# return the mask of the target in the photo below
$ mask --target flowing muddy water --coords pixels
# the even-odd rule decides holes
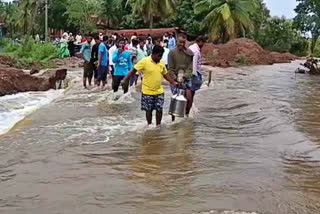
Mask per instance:
[[[221,213],[298,214],[302,213],[315,214],[320,212],[320,133],[320,92],[319,77],[304,75],[299,75],[295,78],[294,72],[299,62],[289,64],[223,69],[214,69],[214,86],[201,90],[196,97],[196,110],[191,118],[171,124],[168,115],[164,119],[164,126],[160,129],[145,129],[144,114],[140,110],[140,92],[133,90],[125,97],[106,92],[89,92],[82,89],[80,81],[61,97],[30,115],[7,134],[0,136],[0,213],[8,214],[79,213],[112,213],[164,214]],[[167,89],[166,109],[168,109],[169,93]]]

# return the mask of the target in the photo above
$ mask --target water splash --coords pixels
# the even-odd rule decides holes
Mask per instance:
[[[30,92],[22,93],[11,95],[0,97],[0,135],[7,133],[11,129],[20,121],[30,114],[32,113],[41,107],[51,102],[56,99],[63,94],[63,90],[52,90],[45,92]]]

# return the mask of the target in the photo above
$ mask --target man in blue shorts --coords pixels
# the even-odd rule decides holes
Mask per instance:
[[[82,45],[80,52],[82,55],[83,60],[84,58],[84,64],[83,81],[83,86],[86,90],[87,88],[87,78],[88,80],[89,86],[91,86],[92,79],[93,75],[93,69],[91,61],[91,52],[90,43],[92,40],[92,39],[89,35],[87,38],[87,42]]]
[[[106,85],[108,69],[108,55],[107,44],[108,38],[107,36],[103,36],[103,41],[100,43],[99,48],[98,54],[99,58],[98,63],[98,81],[97,85],[100,86],[101,81],[102,83],[102,87],[104,87]]]
[[[117,92],[119,88],[121,82],[126,76],[133,67],[132,60],[132,58],[130,52],[124,49],[125,47],[125,40],[121,39],[118,44],[118,49],[114,52],[113,57],[113,61],[115,68],[114,74],[113,77],[113,81],[112,85],[114,92]],[[129,81],[128,81],[124,83],[126,84],[122,84],[122,88],[124,92],[124,94],[128,92],[129,85]]]
[[[161,125],[162,117],[163,113],[164,97],[164,89],[162,85],[162,79],[164,78],[173,85],[178,85],[169,75],[165,66],[161,61],[164,51],[162,47],[158,45],[155,45],[152,51],[152,55],[148,57],[144,58],[135,65],[133,69],[124,79],[121,83],[124,84],[138,71],[142,73],[144,77],[142,81],[142,88],[141,109],[146,112],[146,118],[148,125],[152,125],[152,114],[155,109],[156,112],[156,124],[157,126]]]

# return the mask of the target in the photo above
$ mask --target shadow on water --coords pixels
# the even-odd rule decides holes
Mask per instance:
[[[190,124],[180,124],[158,131],[148,131],[141,135],[143,136],[138,136],[136,141],[137,147],[135,151],[133,152],[135,157],[131,160],[130,159],[128,165],[132,172],[131,179],[136,181],[143,182],[155,188],[161,187],[164,194],[165,199],[170,199],[169,195],[176,191],[173,189],[177,189],[183,190],[185,185],[189,184],[188,178],[192,179],[192,174],[194,174],[194,166],[192,160],[193,156],[191,153],[190,148],[194,142],[194,129],[192,123]]]

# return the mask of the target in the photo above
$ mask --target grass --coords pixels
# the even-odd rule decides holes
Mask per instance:
[[[236,63],[239,65],[248,65],[252,64],[250,59],[246,56],[242,54],[239,54],[235,56],[234,61]]]
[[[58,50],[53,44],[49,43],[41,43],[37,42],[31,38],[27,38],[18,43],[17,43],[7,39],[2,39],[1,46],[3,47],[2,54],[6,56],[13,57],[17,62],[17,68],[32,68],[37,67],[37,69],[53,67],[56,66],[50,61],[53,59],[58,57]]]

